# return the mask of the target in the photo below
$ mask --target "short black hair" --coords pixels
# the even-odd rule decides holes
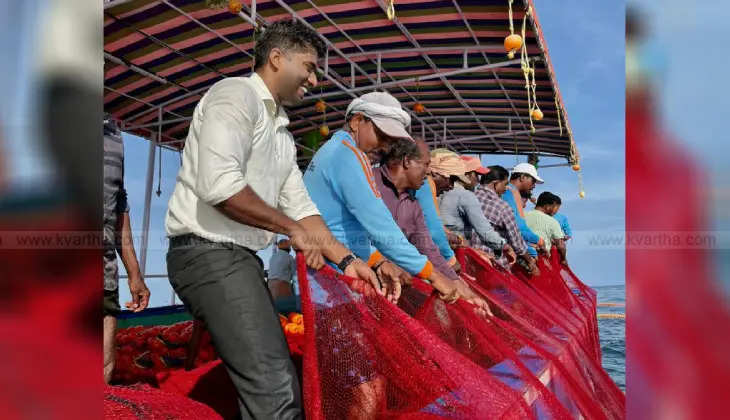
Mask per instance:
[[[506,180],[509,176],[509,172],[503,167],[499,165],[488,166],[489,172],[481,177],[481,183],[486,185],[494,181],[502,181]]]
[[[548,205],[561,204],[560,198],[556,195],[546,191],[540,194],[537,201],[536,206],[540,207]]]
[[[405,158],[412,159],[419,159],[421,156],[421,152],[416,142],[409,139],[398,138],[390,146],[388,152],[384,154],[381,160],[381,165],[387,165],[392,162],[401,161]]]
[[[532,176],[526,173],[520,172],[513,172],[510,176],[510,181],[518,179],[522,176],[527,176],[532,178]]]
[[[323,57],[326,52],[326,47],[324,42],[319,38],[318,34],[303,23],[295,19],[289,20],[280,20],[266,27],[262,35],[256,42],[254,50],[255,63],[254,70],[259,68],[268,62],[268,58],[270,53],[273,48],[278,48],[285,52],[293,50],[300,52],[308,50],[313,50],[317,53],[318,57]]]

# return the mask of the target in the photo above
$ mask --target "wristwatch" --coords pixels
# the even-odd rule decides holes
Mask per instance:
[[[343,273],[347,267],[354,261],[356,260],[356,257],[352,254],[350,254],[346,256],[337,264],[337,266]]]

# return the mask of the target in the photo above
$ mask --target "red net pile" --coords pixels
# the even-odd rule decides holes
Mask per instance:
[[[188,343],[192,334],[193,324],[192,320],[165,326],[136,326],[117,330],[116,336],[116,359],[112,382],[120,384],[129,384],[139,382],[145,382],[153,385],[157,384],[157,374],[183,368],[188,352]],[[210,335],[205,331],[202,337],[200,349],[195,363],[196,367],[211,361],[217,357],[211,342]]]
[[[467,280],[489,303],[494,316],[486,319],[476,314],[470,304],[463,302],[449,305],[438,299],[429,285],[414,278],[414,286],[405,290],[397,307],[376,295],[367,284],[338,275],[329,268],[316,272],[306,271],[302,260],[298,260],[305,326],[303,371],[306,415],[308,419],[379,418],[445,418],[464,419],[487,418],[572,418],[611,419],[624,417],[624,396],[601,367],[595,316],[595,293],[579,281],[569,270],[547,261],[543,262],[541,278],[531,283],[511,274],[493,269],[471,250],[463,250],[460,255]]]
[[[187,420],[209,419],[214,420],[222,418],[208,406],[173,393],[166,392],[153,388],[148,385],[134,385],[132,386],[106,386],[104,393],[104,418],[125,420],[126,419],[165,420],[172,419]]]

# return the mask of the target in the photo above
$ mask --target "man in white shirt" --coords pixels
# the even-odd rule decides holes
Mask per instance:
[[[269,26],[255,45],[255,73],[249,77],[230,77],[214,84],[196,106],[183,153],[183,161],[166,217],[166,230],[170,240],[167,263],[170,282],[193,316],[204,322],[237,390],[242,419],[301,419],[301,394],[297,377],[280,324],[264,279],[263,265],[255,252],[269,246],[277,233],[288,236],[293,246],[304,254],[307,264],[316,270],[324,265],[324,257],[335,263],[348,275],[368,281],[383,295],[391,289],[380,286],[372,270],[332,237],[307,192],[297,165],[295,142],[286,128],[289,122],[283,106],[299,103],[308,91],[316,86],[316,61],[326,50],[316,33],[298,21],[279,21]]]

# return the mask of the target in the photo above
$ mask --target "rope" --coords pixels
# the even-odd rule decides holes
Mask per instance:
[[[579,192],[580,198],[584,198],[585,192],[584,194],[584,189],[582,177],[582,169],[578,171],[577,176],[578,174]]]
[[[388,0],[388,4],[386,10],[387,15],[388,19],[392,21],[394,19],[395,15],[394,4],[395,0]]]
[[[531,94],[530,73],[531,71],[528,59],[529,59],[526,46],[526,21],[531,12],[531,7],[529,7],[523,18],[522,29],[522,35],[523,41],[521,49],[521,67],[525,81],[525,87],[527,92],[528,110],[528,115],[530,123],[530,128],[532,132],[535,132],[535,128],[533,123],[532,114],[533,107],[532,102]]]
[[[561,138],[563,134],[563,130],[561,118],[561,112],[558,101],[558,97],[556,93],[555,98],[555,103],[558,121],[560,132],[560,134]]]
[[[533,110],[531,111],[537,110],[540,111],[539,105],[537,101],[536,90],[535,69],[535,65],[534,62],[532,66],[530,69],[531,78],[532,78],[531,84],[532,92],[533,106]],[[534,125],[533,127],[532,125],[531,130],[534,134],[535,130]],[[531,113],[532,116],[532,111]]]
[[[159,147],[159,154],[158,175],[158,185],[156,193],[158,197],[161,195],[161,187],[162,167],[162,155],[163,149],[161,145]]]
[[[509,18],[510,34],[513,35],[514,33],[513,14],[512,5],[514,0],[509,0],[508,3],[509,8],[508,10]]]

